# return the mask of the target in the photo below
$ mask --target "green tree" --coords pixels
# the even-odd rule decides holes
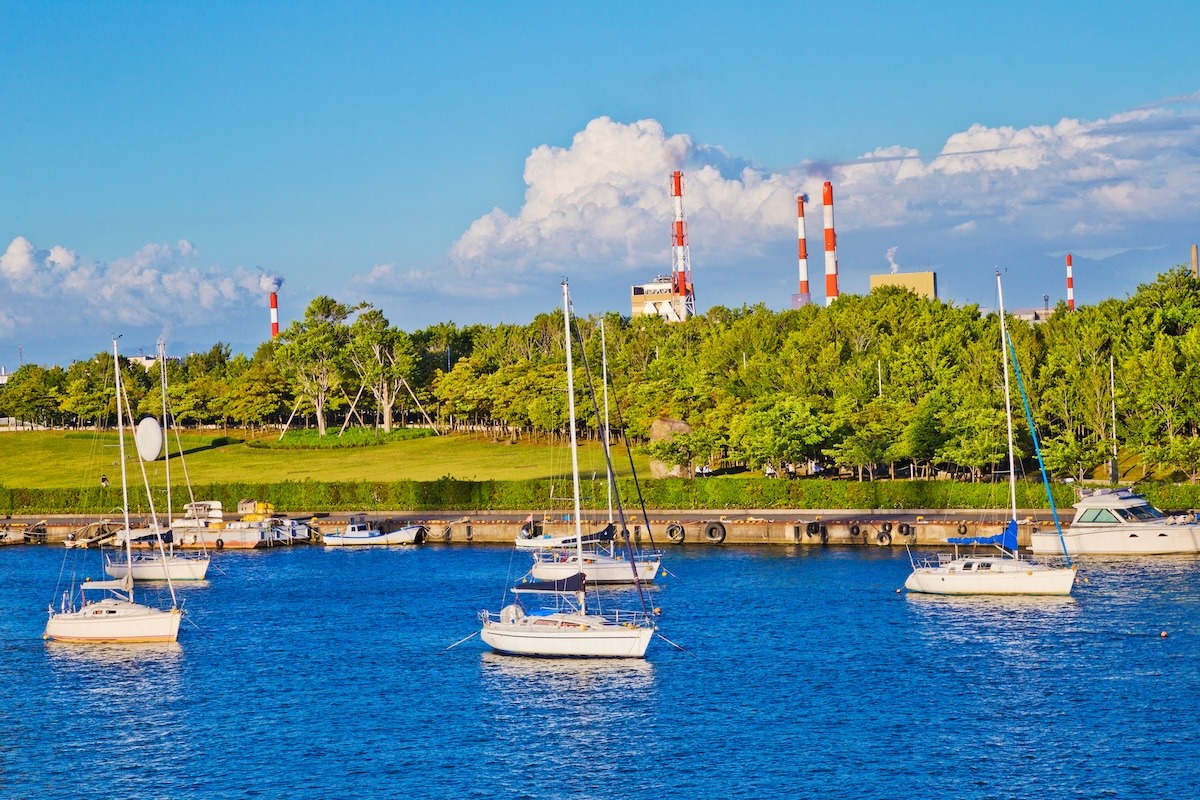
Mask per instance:
[[[281,334],[277,356],[297,395],[311,406],[316,418],[319,437],[327,434],[326,410],[335,402],[334,397],[343,390],[345,353],[350,337],[347,320],[356,308],[337,302],[326,296],[319,296],[311,301],[305,311],[303,319],[294,321]]]

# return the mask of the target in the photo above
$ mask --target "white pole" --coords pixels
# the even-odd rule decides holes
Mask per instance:
[[[610,437],[609,414],[609,405],[607,381],[607,368],[605,330],[604,322],[602,318],[600,325],[602,349],[602,371],[604,410],[603,433],[603,444],[607,467],[611,462],[609,450]],[[613,510],[613,480],[614,476],[610,474],[606,482],[608,509],[608,520],[610,524],[614,521]]]
[[[1008,441],[1009,479],[1013,521],[1017,519],[1016,485],[1011,404],[1009,380],[1009,368],[1008,343],[1006,333],[1006,326],[1001,284],[999,271],[997,274],[997,283],[999,303],[1000,326],[1004,375],[1004,393]]]
[[[568,283],[564,280],[562,284],[564,319],[568,402],[574,503],[574,522],[577,554],[579,568],[582,574],[583,566],[582,527],[580,519],[581,509],[574,394],[573,377],[572,342],[570,316],[570,305]],[[582,589],[576,594],[581,614],[586,614],[586,602],[585,593]]]
[[[113,342],[113,348],[119,446],[125,534],[125,541],[129,602],[133,602],[133,589],[131,536],[132,534],[129,513],[129,498],[127,484],[127,473],[125,452],[122,396],[123,390],[119,365],[119,357],[117,347],[117,339],[114,335]]]

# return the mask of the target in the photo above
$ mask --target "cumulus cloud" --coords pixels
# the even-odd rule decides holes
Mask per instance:
[[[189,323],[210,322],[213,315],[257,302],[282,283],[282,279],[261,270],[236,270],[231,272],[198,265],[196,247],[185,239],[172,244],[147,244],[131,255],[106,263],[79,257],[75,252],[59,244],[43,250],[21,235],[11,241],[0,259],[0,278],[4,279],[14,308],[1,310],[9,330],[19,324],[21,298],[66,305],[73,308],[86,308],[90,319],[142,325],[150,321]]]
[[[653,267],[666,272],[670,267],[670,223],[675,211],[669,183],[673,170],[685,171],[684,206],[691,230],[691,246],[712,253],[755,253],[774,236],[774,230],[794,219],[794,198],[799,185],[798,178],[760,172],[717,146],[695,144],[687,134],[668,135],[658,121],[644,120],[626,124],[600,116],[575,135],[569,147],[543,145],[534,149],[525,162],[525,201],[515,216],[497,208],[474,221],[452,246],[442,271],[453,277],[417,270],[385,273],[392,286],[441,287],[447,292],[501,297],[517,293],[524,282],[569,270],[609,270],[626,273]]]
[[[960,250],[964,239],[974,238],[987,249],[1019,229],[1021,238],[1047,246],[1109,246],[1147,222],[1194,220],[1200,201],[1200,115],[1196,111],[1197,96],[1185,96],[1099,120],[1063,119],[1054,124],[1020,128],[977,124],[949,135],[939,153],[926,155],[903,145],[883,145],[847,163],[805,159],[790,167],[765,170],[682,133],[670,134],[655,119],[623,124],[604,116],[593,120],[565,147],[541,145],[526,158],[524,203],[513,215],[497,207],[474,221],[452,246],[446,263],[435,270],[376,269],[370,278],[393,287],[490,297],[518,292],[521,285],[567,269],[643,275],[670,269],[670,222],[674,212],[668,182],[673,170],[685,172],[685,205],[694,262],[700,252],[706,269],[736,268],[795,236],[795,196],[803,192],[819,198],[823,180],[834,182],[839,236],[902,228],[934,248],[940,240]]]

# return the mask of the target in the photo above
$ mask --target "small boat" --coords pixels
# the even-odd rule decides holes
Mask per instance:
[[[653,582],[661,569],[662,551],[634,549],[631,558],[615,544],[615,526],[611,521],[606,528],[590,537],[584,536],[582,557],[574,547],[575,534],[569,534],[553,537],[560,540],[569,540],[572,544],[535,549],[532,553],[533,562],[530,573],[534,579],[544,581],[560,581],[582,571],[589,584],[627,584],[640,582]]]
[[[305,523],[277,516],[271,503],[243,499],[238,504],[239,519],[226,522],[220,503],[216,501],[189,503],[185,517],[177,519],[172,524],[186,547],[211,547],[218,550],[231,549],[257,549],[295,544],[312,541],[312,529]]]
[[[105,570],[110,577],[119,578],[130,573],[134,581],[161,581],[165,580],[200,581],[205,579],[210,562],[207,550],[185,553],[175,551],[175,539],[172,531],[160,531],[156,528],[149,533],[150,544],[165,543],[168,548],[164,551],[151,550],[139,553],[124,561],[107,555]],[[165,341],[158,343],[163,426],[148,416],[138,424],[135,439],[139,455],[143,461],[155,461],[160,452],[164,453],[164,469],[166,478],[167,518],[171,516],[170,500],[171,496],[170,443],[166,431],[170,430],[167,405],[166,350]],[[180,445],[178,456],[182,463],[183,451]]]
[[[947,595],[1046,595],[1065,596],[1071,594],[1076,574],[1075,569],[1053,567],[1020,557],[1017,547],[1017,522],[1011,519],[1003,533],[988,537],[951,537],[946,540],[955,547],[952,553],[938,553],[932,558],[913,561],[913,570],[905,583],[905,588],[912,592]],[[980,545],[995,549],[981,554],[976,550]],[[972,549],[964,553],[959,549],[969,545]]]
[[[79,598],[77,603],[74,588],[63,593],[57,609],[51,604],[47,625],[43,634],[43,639],[73,643],[132,643],[176,641],[183,611],[176,604],[173,585],[168,578],[172,607],[164,609],[135,602],[133,574],[128,572],[119,578],[102,581],[85,581],[79,585]],[[124,521],[124,543],[126,563],[133,564],[130,529],[129,498],[126,472],[124,415],[128,410],[132,423],[132,414],[122,388],[116,339],[113,346]],[[106,594],[100,600],[89,600],[89,592]],[[159,555],[165,554],[160,540]]]
[[[656,614],[648,609],[640,582],[635,584],[642,604],[642,611],[612,611],[601,613],[588,607],[588,581],[582,571],[561,580],[551,581],[526,580],[510,589],[516,599],[496,613],[485,610],[480,612],[481,639],[497,652],[511,655],[588,658],[643,658],[650,642],[657,630]],[[572,356],[572,335],[569,291],[565,280],[562,284],[566,350],[567,394],[571,449],[575,531],[572,538],[578,563],[584,560],[584,535],[582,530],[580,488]],[[538,608],[526,607],[524,596],[549,600],[549,604]]]
[[[1128,489],[1097,489],[1082,496],[1074,505],[1075,513],[1069,529],[1061,535],[1067,551],[1073,555],[1152,555],[1200,553],[1200,525],[1195,514],[1168,516],[1154,506],[1143,496]],[[1061,546],[1056,531],[1038,531],[1031,534],[1031,550],[1035,553],[1057,552]]]
[[[127,560],[114,557],[110,554],[106,555],[105,571],[110,577],[121,578],[131,572],[134,581],[163,581],[169,579],[173,581],[204,581],[211,558],[206,553],[185,553],[168,551],[162,554],[152,551],[131,552],[131,557]]]
[[[210,528],[218,530],[224,528],[224,514],[221,501],[212,500],[188,502],[185,506],[184,515],[171,520],[171,527],[176,535],[176,546],[205,548],[210,544],[215,544],[215,537],[205,536]]]
[[[581,542],[584,546],[582,557],[568,544],[551,549],[544,546],[533,551],[533,562],[530,573],[534,579],[545,581],[565,580],[575,573],[583,573],[587,582],[596,585],[635,584],[641,582],[653,582],[662,566],[662,550],[634,548],[630,544],[624,552],[618,552],[613,511],[615,491],[609,446],[611,439],[608,416],[608,388],[606,348],[603,321],[600,325],[602,361],[602,383],[604,390],[604,414],[603,437],[606,464],[608,503],[608,527]],[[527,534],[533,528],[532,515],[521,532]],[[526,535],[517,545],[528,548],[530,537]],[[556,537],[573,543],[574,534]],[[647,517],[644,521],[646,532],[652,530]],[[628,531],[623,539],[628,540]]]
[[[344,529],[335,529],[322,535],[323,543],[327,546],[405,545],[422,543],[427,532],[425,527],[420,525],[407,525],[392,531],[385,532],[368,523],[365,514],[350,515],[347,525]]]
[[[1068,559],[1066,568],[1050,566],[1021,557],[1018,548],[1018,536],[1015,460],[1009,380],[1009,357],[1010,351],[1019,383],[1020,375],[1015,353],[1007,336],[1000,278],[997,274],[1005,401],[1008,442],[1009,480],[1012,516],[1002,533],[988,537],[952,537],[945,540],[954,547],[953,553],[939,553],[934,558],[918,559],[910,555],[912,572],[904,584],[909,592],[949,595],[1070,595],[1077,572]],[[975,549],[980,546],[995,548],[980,556]],[[1029,422],[1037,449],[1036,431],[1030,418]],[[963,546],[971,546],[971,550],[964,554],[959,549]],[[1053,500],[1047,484],[1047,493],[1053,509]]]
[[[586,584],[583,574],[578,573],[564,581],[530,582],[512,588],[518,602],[504,606],[499,613],[481,612],[483,624],[481,638],[496,651],[504,654],[549,657],[600,658],[643,658],[656,629],[651,615],[637,611],[617,611],[604,614],[589,612],[586,603]],[[541,595],[554,599],[554,605],[529,610],[521,599],[525,595]]]
[[[653,582],[660,570],[662,558],[661,551],[635,550],[632,560],[618,550],[585,549],[581,557],[573,550],[537,550],[533,554],[532,576],[539,580],[563,580],[576,573],[582,572],[589,584],[627,584],[635,582],[634,574],[640,582]]]

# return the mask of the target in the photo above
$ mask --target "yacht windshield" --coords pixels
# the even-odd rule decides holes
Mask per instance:
[[[1157,509],[1149,505],[1133,506],[1127,510],[1133,517],[1140,521],[1153,521],[1163,519],[1164,515]]]

